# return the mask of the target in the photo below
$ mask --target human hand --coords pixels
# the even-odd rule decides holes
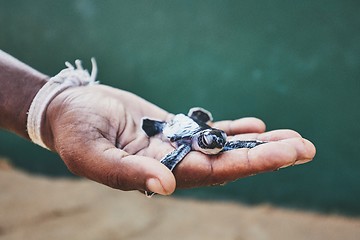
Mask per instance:
[[[165,195],[171,194],[177,188],[187,188],[219,184],[262,172],[272,171],[281,167],[308,162],[315,156],[315,148],[313,144],[292,130],[279,130],[264,133],[265,125],[261,120],[254,118],[244,118],[233,121],[222,121],[213,123],[213,127],[224,130],[231,139],[255,140],[270,141],[252,149],[239,149],[226,152],[216,155],[207,155],[194,151],[190,152],[173,173],[158,161],[175,148],[169,142],[165,142],[159,137],[148,138],[141,128],[141,118],[146,117],[162,120],[169,120],[173,115],[135,95],[128,92],[102,85],[79,87],[68,89],[57,96],[48,107],[46,115],[46,122],[42,130],[44,141],[49,148],[58,153],[69,169],[73,173],[121,190],[131,190],[150,191]]]

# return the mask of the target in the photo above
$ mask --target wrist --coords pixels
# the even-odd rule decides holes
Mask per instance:
[[[13,132],[25,138],[29,138],[26,130],[27,112],[30,106],[32,100],[37,93],[47,81],[48,77],[23,63],[4,52],[0,50],[0,115],[0,127]]]
[[[91,74],[82,67],[80,60],[75,60],[76,68],[66,61],[67,68],[62,70],[58,74],[51,78],[47,82],[38,92],[33,99],[28,112],[27,123],[27,130],[30,138],[34,143],[39,145],[44,148],[51,149],[55,149],[52,142],[53,134],[51,130],[51,116],[47,116],[48,108],[52,101],[60,94],[69,88],[91,85],[97,83],[95,79],[97,71],[96,63],[94,59],[92,59],[92,64],[93,66]]]

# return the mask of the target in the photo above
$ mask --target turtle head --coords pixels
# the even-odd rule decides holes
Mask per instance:
[[[196,149],[206,154],[216,154],[220,152],[223,149],[226,142],[226,134],[224,131],[217,129],[206,129],[204,130],[199,132],[197,137],[196,140]]]

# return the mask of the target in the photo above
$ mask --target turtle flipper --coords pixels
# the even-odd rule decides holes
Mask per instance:
[[[235,149],[244,148],[253,148],[259,145],[266,143],[267,142],[254,140],[247,141],[235,140],[236,141],[232,141],[226,142],[224,147],[222,151],[222,152],[231,150]]]
[[[154,120],[146,118],[143,118],[142,121],[142,128],[149,137],[151,137],[161,132],[162,132],[163,128],[166,123],[161,121]]]
[[[195,120],[202,121],[200,122],[206,123],[213,120],[212,116],[210,112],[202,108],[198,107],[194,107],[189,110],[188,116]]]
[[[173,170],[177,165],[191,150],[191,146],[185,144],[180,146],[179,147],[165,156],[160,162],[166,166],[169,170],[173,171]],[[146,191],[145,190],[145,194],[147,197],[151,197],[155,194],[154,192]]]
[[[173,170],[176,166],[191,150],[191,146],[186,144],[179,146],[179,147],[170,153],[165,156],[160,162],[166,166],[169,170],[173,171]]]

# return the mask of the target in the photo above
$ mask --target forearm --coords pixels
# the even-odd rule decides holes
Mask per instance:
[[[23,63],[4,52],[0,50],[0,128],[4,128],[26,138],[29,138],[26,130],[27,112],[34,97],[38,91],[47,81],[48,77]]]

